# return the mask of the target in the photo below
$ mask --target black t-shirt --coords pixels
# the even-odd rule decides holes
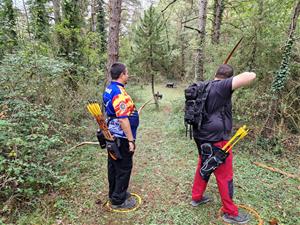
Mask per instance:
[[[211,86],[210,91],[206,100],[205,108],[207,113],[202,122],[201,129],[199,130],[194,126],[193,132],[194,138],[201,140],[199,141],[215,142],[223,140],[228,140],[232,129],[232,105],[231,101],[232,91],[232,77],[227,79],[221,80],[213,80]]]

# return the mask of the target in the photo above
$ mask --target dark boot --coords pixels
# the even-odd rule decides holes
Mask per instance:
[[[203,195],[202,199],[201,199],[197,201],[196,200],[192,200],[190,204],[194,207],[196,207],[203,204],[207,203],[212,200],[210,197],[204,196]]]
[[[226,223],[235,224],[245,224],[249,222],[250,218],[250,216],[249,215],[245,213],[241,213],[239,212],[238,216],[232,216],[226,213],[224,214],[222,218]]]
[[[125,202],[119,205],[112,205],[111,207],[114,209],[128,209],[133,208],[136,204],[136,200],[133,198],[129,198],[125,200]]]

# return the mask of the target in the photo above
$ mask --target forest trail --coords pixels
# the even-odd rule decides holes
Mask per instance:
[[[300,97],[300,38],[300,0],[249,0],[245,1],[169,0],[108,0],[86,1],[62,0],[43,1],[39,0],[2,0],[0,6],[0,219],[0,225],[72,224],[111,225],[194,225],[223,224],[218,215],[221,204],[214,175],[210,181],[206,192],[215,199],[203,207],[194,208],[190,207],[191,191],[198,155],[194,141],[185,136],[185,128],[183,123],[184,91],[186,85],[181,82],[211,79],[239,39],[244,37],[228,62],[233,68],[235,76],[248,71],[257,80],[249,87],[236,90],[233,97],[234,133],[241,125],[247,125],[251,132],[234,147],[234,202],[254,208],[266,224],[289,225],[300,224],[300,182]],[[159,109],[153,104],[147,105],[141,115],[137,138],[133,172],[129,190],[141,196],[142,204],[137,211],[122,214],[111,212],[102,205],[107,201],[107,152],[98,146],[96,132],[98,126],[86,108],[87,101],[101,96],[105,80],[111,80],[111,65],[116,62],[124,63],[129,74],[129,82],[126,88],[138,108],[152,97],[150,82],[156,81],[155,91],[163,95]],[[166,82],[177,82],[177,88],[166,88]],[[253,217],[249,225],[259,224]],[[91,145],[82,145],[83,142],[96,142]]]
[[[141,196],[142,200],[141,206],[135,212],[121,213],[110,212],[104,205],[107,200],[107,191],[108,187],[107,180],[106,153],[98,147],[84,146],[74,150],[74,160],[73,174],[77,175],[78,182],[74,185],[74,189],[64,191],[59,195],[52,196],[48,200],[48,206],[44,205],[29,217],[36,222],[42,221],[48,224],[108,224],[112,225],[127,224],[175,224],[190,225],[223,224],[219,217],[219,210],[221,205],[214,176],[210,181],[207,192],[214,200],[210,203],[202,207],[194,208],[189,205],[191,193],[191,187],[197,160],[197,154],[196,147],[193,141],[185,137],[185,130],[182,117],[183,103],[183,87],[171,89],[158,85],[157,90],[163,94],[159,110],[155,110],[155,105],[151,104],[145,107],[141,115],[140,126],[138,132],[137,148],[134,158],[134,167],[129,190]],[[298,191],[299,182],[269,171],[264,170],[253,165],[252,161],[265,161],[287,171],[296,173],[297,169],[292,164],[284,166],[276,164],[276,157],[268,155],[268,159],[258,151],[252,152],[249,138],[245,139],[234,148],[235,156],[234,162],[235,176],[235,200],[237,204],[245,204],[256,210],[265,221],[274,218],[280,219],[283,224],[295,224],[299,222],[297,214]],[[151,97],[151,90],[149,86],[142,88],[134,86],[129,88],[129,93],[132,93],[138,107]],[[248,224],[258,224],[253,215],[253,220]]]

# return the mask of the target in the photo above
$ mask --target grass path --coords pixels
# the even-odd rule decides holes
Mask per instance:
[[[182,122],[183,96],[183,88],[167,89],[161,86],[157,89],[164,95],[159,110],[155,110],[153,105],[146,106],[142,113],[140,127],[138,131],[137,150],[134,157],[134,167],[130,187],[130,191],[137,193],[142,197],[142,206],[136,211],[122,214],[109,212],[102,204],[106,201],[107,189],[107,173],[105,152],[99,148],[86,146],[76,149],[71,160],[70,173],[76,176],[78,181],[71,190],[62,190],[60,194],[54,194],[45,198],[41,203],[39,208],[34,213],[21,217],[17,224],[100,224],[115,225],[126,224],[153,225],[157,224],[196,225],[223,224],[218,217],[218,211],[221,206],[216,183],[213,176],[208,186],[207,193],[214,198],[213,202],[198,208],[193,208],[189,205],[191,188],[195,169],[197,162],[197,152],[194,142],[185,137],[185,129]],[[279,220],[279,224],[286,224],[293,225],[300,224],[300,209],[299,182],[269,171],[264,170],[253,165],[253,161],[263,162],[291,173],[299,174],[299,160],[292,162],[285,158],[262,154],[259,149],[253,149],[254,144],[247,139],[234,150],[235,154],[234,164],[235,174],[234,182],[235,186],[235,201],[239,204],[245,204],[257,210],[267,225],[269,220],[275,218]],[[129,89],[135,96],[140,95],[136,100],[138,107],[151,95],[150,87],[139,88],[135,87]],[[258,224],[254,219],[249,224]]]

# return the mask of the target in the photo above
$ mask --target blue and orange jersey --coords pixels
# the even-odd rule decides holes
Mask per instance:
[[[127,93],[125,89],[123,84],[115,81],[111,81],[111,83],[107,86],[103,95],[103,100],[105,107],[106,114],[109,119],[109,129],[112,134],[117,137],[126,138],[126,136],[122,129],[118,120],[120,118],[128,118],[131,126],[132,133],[134,138],[136,138],[136,134],[137,128],[139,124],[139,118],[138,113],[134,104],[131,98]]]

